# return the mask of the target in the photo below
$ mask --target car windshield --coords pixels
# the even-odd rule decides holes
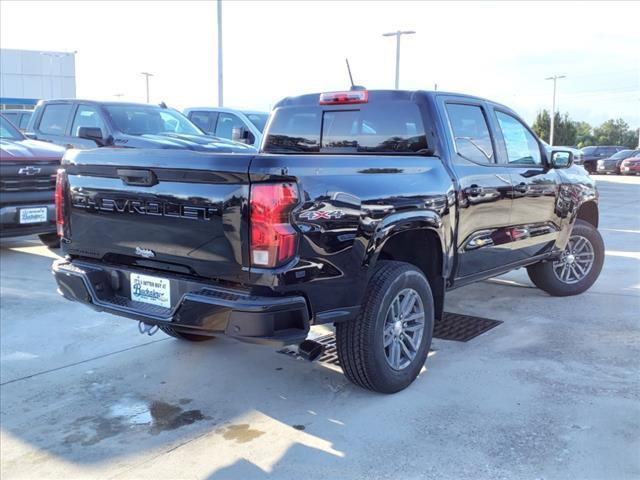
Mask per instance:
[[[247,117],[256,128],[261,132],[263,132],[267,121],[269,116],[270,115],[266,114],[259,113],[261,114],[251,113],[244,113]]]
[[[588,155],[594,153],[597,147],[593,146],[589,146],[591,147],[586,147],[582,148],[582,153]]]
[[[164,108],[152,106],[126,105],[113,105],[104,107],[116,128],[123,133],[131,135],[160,134],[175,133],[197,135],[203,135],[202,131],[184,116],[175,111]]]
[[[633,155],[635,151],[631,150],[623,150],[615,154],[610,157],[612,159],[624,159],[629,157]]]
[[[14,127],[4,116],[0,116],[0,139],[19,140],[23,140],[24,137],[17,128]]]

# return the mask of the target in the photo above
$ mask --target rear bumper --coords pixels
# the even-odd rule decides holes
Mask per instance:
[[[12,237],[25,235],[51,233],[56,232],[55,215],[55,205],[44,203],[35,203],[31,204],[11,205],[4,206],[0,208],[0,237]],[[19,221],[20,216],[19,211],[22,208],[47,207],[47,222],[35,224],[20,224]]]
[[[272,297],[251,296],[248,292],[225,288],[211,284],[163,273],[129,269],[88,262],[57,260],[52,266],[59,293],[70,300],[86,304],[94,309],[111,313],[154,325],[169,325],[176,330],[203,335],[225,335],[248,342],[276,345],[298,344],[305,339],[309,330],[309,315],[306,300],[302,296]],[[172,309],[130,300],[130,273],[140,273],[164,278],[170,281],[172,294]]]

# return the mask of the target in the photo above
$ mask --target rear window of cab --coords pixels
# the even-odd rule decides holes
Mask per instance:
[[[279,108],[274,113],[263,147],[265,152],[276,153],[328,153],[339,154],[368,153],[397,154],[415,154],[427,149],[426,135],[420,112],[416,104],[408,101],[393,101],[370,104],[358,104],[346,106],[341,108],[316,106],[296,106]]]

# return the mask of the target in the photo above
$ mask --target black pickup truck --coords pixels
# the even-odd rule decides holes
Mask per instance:
[[[183,151],[105,149],[67,152],[57,187],[65,258],[52,265],[61,295],[100,310],[139,320],[141,327],[157,326],[168,335],[195,342],[220,334],[251,342],[300,345],[309,352],[307,336],[311,325],[335,323],[339,361],[347,377],[360,386],[379,392],[397,392],[415,380],[427,357],[434,324],[442,316],[445,291],[525,266],[533,283],[553,296],[581,294],[595,282],[603,265],[604,247],[598,231],[598,194],[593,180],[579,167],[572,166],[571,152],[549,151],[511,109],[481,98],[440,92],[354,90],[285,98],[272,111],[260,154],[217,154]]]

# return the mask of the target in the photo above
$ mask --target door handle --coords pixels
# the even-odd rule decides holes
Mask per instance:
[[[482,194],[484,190],[483,187],[474,184],[465,188],[463,191],[466,195],[470,197],[474,197],[478,196]]]
[[[522,193],[527,193],[529,190],[529,185],[528,185],[524,182],[514,186],[514,190],[517,192]]]
[[[157,184],[158,180],[155,174],[151,171],[147,170],[125,169],[117,169],[117,174],[120,179],[127,185],[139,186],[152,186]]]

